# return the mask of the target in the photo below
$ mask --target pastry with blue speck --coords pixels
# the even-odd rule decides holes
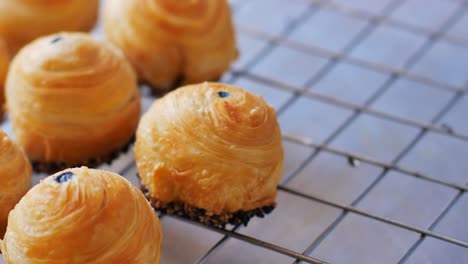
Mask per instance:
[[[31,186],[32,178],[32,170],[29,161],[24,153],[17,144],[16,144],[10,139],[6,133],[0,130],[0,240],[3,236],[7,225],[8,214],[19,201],[26,193]]]
[[[36,171],[52,173],[70,167],[85,166],[94,167],[104,162],[110,162],[133,141],[140,114],[140,96],[136,76],[130,64],[122,53],[110,43],[93,39],[90,35],[82,33],[70,33],[62,32],[36,40],[22,49],[12,61],[6,83],[6,97],[13,130],[18,142],[26,152]]]
[[[180,85],[190,84],[219,79],[237,57],[238,53],[230,9],[226,0],[139,0],[112,0],[107,2],[104,8],[104,28],[108,39],[123,50],[135,68],[141,80],[150,84],[155,93],[165,92]]]
[[[119,175],[109,172],[81,167],[59,172],[45,179],[31,189],[10,213],[7,229],[4,239],[0,244],[4,259],[6,264],[79,264],[83,263],[92,264],[110,264],[121,263],[144,264],[158,264],[161,252],[162,231],[158,218],[140,190],[131,185],[127,180]]]
[[[156,100],[141,120],[136,134],[135,154],[138,171],[144,191],[154,207],[164,213],[180,215],[214,226],[223,227],[227,224],[247,224],[250,218],[254,216],[262,217],[274,208],[278,184],[283,173],[283,162],[284,156],[280,129],[274,109],[260,97],[238,87],[219,83],[204,82],[200,84],[181,87]]]
[[[90,31],[94,26],[97,20],[99,0],[93,0],[2,0],[0,3],[0,33],[5,39],[10,53],[14,54],[21,48],[28,43],[39,37],[55,33],[61,31]]]

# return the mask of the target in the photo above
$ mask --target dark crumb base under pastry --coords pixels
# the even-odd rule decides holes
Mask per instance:
[[[89,160],[72,164],[68,164],[64,162],[50,161],[49,162],[31,161],[32,166],[34,171],[40,173],[42,172],[52,174],[65,169],[70,168],[85,166],[90,168],[94,168],[104,163],[110,164],[121,154],[119,153],[124,153],[128,152],[129,148],[135,141],[135,136],[132,136],[128,143],[120,148],[114,150],[108,154],[100,157],[94,158],[89,159]]]
[[[184,81],[184,76],[181,75],[177,77],[177,78],[173,83],[172,85],[171,85],[167,88],[166,89],[151,85],[149,82],[142,80],[139,81],[139,85],[145,85],[149,87],[152,95],[157,97],[162,96],[167,93],[174,90],[182,85]],[[221,76],[206,81],[215,82],[220,81],[221,77]]]
[[[4,121],[6,120],[6,105],[3,103],[4,104],[0,103],[0,124]],[[1,85],[0,88],[1,90]]]
[[[252,217],[258,217],[262,218],[273,211],[276,205],[275,204],[247,211],[240,210],[234,213],[223,213],[218,215],[207,212],[203,209],[193,207],[182,202],[178,202],[164,203],[156,199],[149,196],[146,188],[142,185],[141,189],[155,210],[167,215],[176,215],[214,227],[225,228],[227,224],[236,225],[242,224],[246,226]]]

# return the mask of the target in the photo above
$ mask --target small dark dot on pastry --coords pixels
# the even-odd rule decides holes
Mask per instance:
[[[64,183],[72,179],[73,175],[73,173],[71,172],[65,172],[55,177],[55,181],[59,183]]]
[[[218,94],[219,97],[224,98],[229,97],[230,93],[229,95],[229,92],[223,91],[219,91]]]
[[[58,42],[62,40],[63,38],[60,36],[56,37],[51,41],[51,44],[53,44]]]

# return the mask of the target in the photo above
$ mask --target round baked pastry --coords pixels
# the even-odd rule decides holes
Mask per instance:
[[[9,138],[6,133],[0,130],[0,238],[3,237],[7,223],[8,214],[30,188],[32,179],[32,171],[30,163],[22,150],[13,142]]]
[[[235,43],[235,36],[231,19],[230,9],[226,0],[184,0],[180,1],[166,0],[144,0],[140,1],[128,0],[114,0],[108,1],[104,9],[104,28],[109,40],[122,49],[136,69],[140,79],[149,83],[155,92],[163,92],[182,84],[198,83],[204,81],[217,80],[237,57],[238,53]]]
[[[4,36],[11,54],[15,53],[24,45],[38,37],[62,31],[88,31],[94,27],[97,17],[99,0],[93,0],[2,0],[0,3],[0,35]]]
[[[41,38],[22,49],[12,62],[6,84],[6,97],[14,132],[18,142],[24,149],[33,164],[33,168],[38,171],[55,172],[61,169],[83,165],[93,167],[104,161],[111,161],[121,150],[126,148],[133,139],[140,115],[140,97],[136,77],[131,66],[120,51],[110,44],[96,40],[83,33],[60,33],[55,35]]]
[[[7,230],[1,247],[6,263],[49,264],[70,263],[109,264],[118,263],[151,264],[159,262],[162,233],[159,221],[155,213],[141,192],[130,184],[125,178],[113,173],[81,167],[60,172],[47,178],[31,189],[11,212],[9,217]]]
[[[223,226],[228,223],[234,224],[245,223],[254,215],[262,216],[273,209],[279,181],[283,172],[283,152],[281,134],[274,109],[261,98],[237,87],[218,83],[206,83],[183,87],[168,94],[155,102],[141,120],[138,128],[135,149],[137,166],[141,181],[153,206],[164,212],[178,214],[216,226]]]
[[[9,63],[9,56],[3,41],[4,40],[0,39],[0,121],[4,120],[3,119],[4,113],[4,105],[5,101],[4,96],[4,85]]]

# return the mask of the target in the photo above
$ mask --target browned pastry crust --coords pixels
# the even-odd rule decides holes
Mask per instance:
[[[229,6],[226,0],[181,0],[177,1],[171,0],[114,0],[107,2],[104,8],[104,28],[108,39],[122,49],[137,71],[140,79],[150,83],[152,88],[164,92],[180,85],[198,83],[204,81],[214,80],[223,74],[238,55]]]
[[[125,147],[134,135],[140,116],[140,96],[135,75],[131,66],[120,51],[109,43],[96,40],[84,33],[60,33],[39,39],[22,49],[12,62],[6,85],[7,104],[16,138],[34,164],[36,169],[52,172],[64,167],[82,165],[94,166],[115,156],[117,152]]]
[[[3,237],[7,223],[8,214],[28,190],[31,186],[32,176],[31,166],[24,152],[8,137],[6,133],[0,130],[0,239]]]
[[[283,172],[283,152],[280,129],[274,109],[261,98],[238,87],[217,83],[205,83],[182,87],[155,101],[142,118],[138,127],[135,148],[135,154],[138,171],[143,186],[149,190],[147,196],[156,208],[184,212],[191,216],[191,208],[203,209],[207,216],[215,216],[213,224],[219,226],[230,222],[237,223],[235,219],[240,218],[240,222],[253,215],[257,208],[269,207],[275,204],[278,184]],[[209,221],[210,217],[202,217],[202,221]]]
[[[4,239],[0,244],[6,264],[16,263],[27,264],[115,264],[119,263],[138,264],[158,264],[161,252],[162,231],[159,220],[143,194],[126,179],[114,173],[82,167],[62,171],[43,180],[26,194],[10,213],[8,220],[8,224]]]
[[[95,0],[2,0],[0,3],[0,33],[5,39],[10,53],[14,54],[25,45],[38,37],[47,35],[62,31],[90,31],[94,26],[97,18],[99,1]]]
[[[6,47],[2,39],[0,37],[0,123],[3,119],[4,115],[4,105],[5,101],[4,94],[4,86],[8,68],[9,62],[9,55],[7,51]]]

